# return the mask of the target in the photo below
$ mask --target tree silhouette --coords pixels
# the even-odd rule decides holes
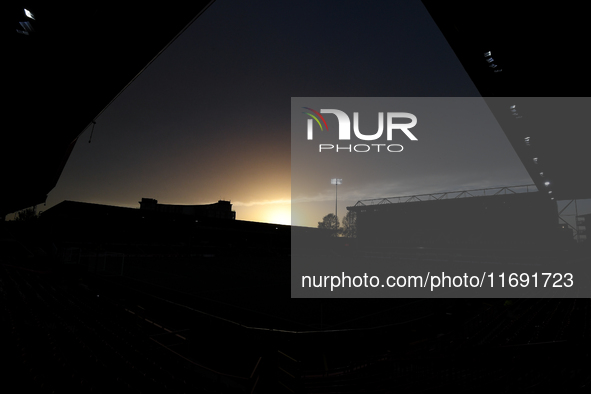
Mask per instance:
[[[332,236],[338,236],[339,232],[339,222],[338,217],[331,213],[323,217],[322,222],[318,222],[318,228],[320,229],[324,229],[333,231]]]
[[[37,215],[35,207],[31,207],[20,211],[16,213],[15,221],[29,221],[38,219],[38,215]]]
[[[343,218],[341,234],[345,237],[356,238],[357,234],[357,226],[356,221],[357,217],[355,211],[348,211],[345,217]]]

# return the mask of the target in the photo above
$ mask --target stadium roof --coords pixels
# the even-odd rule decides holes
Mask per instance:
[[[422,0],[424,4],[479,91],[486,101],[537,187],[557,199],[576,199],[591,198],[591,183],[586,172],[591,166],[591,156],[589,152],[586,110],[591,106],[588,70],[586,43],[588,20],[587,14],[573,6],[545,6],[540,3],[500,1],[490,2]]]
[[[2,14],[9,47],[6,64],[8,71],[5,75],[11,82],[4,85],[9,102],[6,112],[11,128],[2,133],[1,140],[3,151],[0,168],[4,191],[0,196],[0,216],[44,202],[49,191],[55,186],[78,137],[121,92],[179,35],[211,4],[213,0],[198,0],[189,2],[132,3],[119,2],[116,6],[105,3],[87,3],[65,4],[50,2],[30,1],[12,6]]]

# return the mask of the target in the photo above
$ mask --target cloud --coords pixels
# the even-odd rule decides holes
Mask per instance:
[[[285,204],[291,204],[291,200],[284,199],[280,199],[278,200],[274,200],[252,201],[248,202],[236,201],[231,203],[235,206],[251,207],[250,206],[264,205]]]

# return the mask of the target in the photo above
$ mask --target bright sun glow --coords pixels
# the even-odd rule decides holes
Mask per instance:
[[[268,219],[269,223],[289,225],[291,224],[291,210],[289,207],[285,208],[284,207],[278,208],[276,209],[271,209],[268,215]]]

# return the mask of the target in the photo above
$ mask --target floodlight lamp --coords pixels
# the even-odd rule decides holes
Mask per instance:
[[[335,185],[339,185],[342,184],[342,179],[337,178],[333,178],[332,180],[331,178],[331,184]]]
[[[533,158],[534,163],[537,164],[538,162],[538,158]]]
[[[490,57],[485,60],[489,63],[491,63],[495,60],[491,57]]]
[[[29,10],[25,9],[24,8],[25,15],[29,18],[35,20],[34,16]]]
[[[498,66],[496,64],[492,64],[488,66],[491,68],[495,68]]]
[[[544,176],[544,172],[540,172],[540,176],[544,177],[542,176]]]
[[[552,193],[551,189],[548,193],[548,194],[552,194]]]
[[[484,56],[486,57],[490,57],[491,55],[491,51],[489,51],[485,53]]]
[[[517,106],[513,105],[508,108],[510,109],[515,109],[515,107]]]
[[[548,182],[547,180],[544,184],[545,186],[549,186],[550,184],[549,180]]]

